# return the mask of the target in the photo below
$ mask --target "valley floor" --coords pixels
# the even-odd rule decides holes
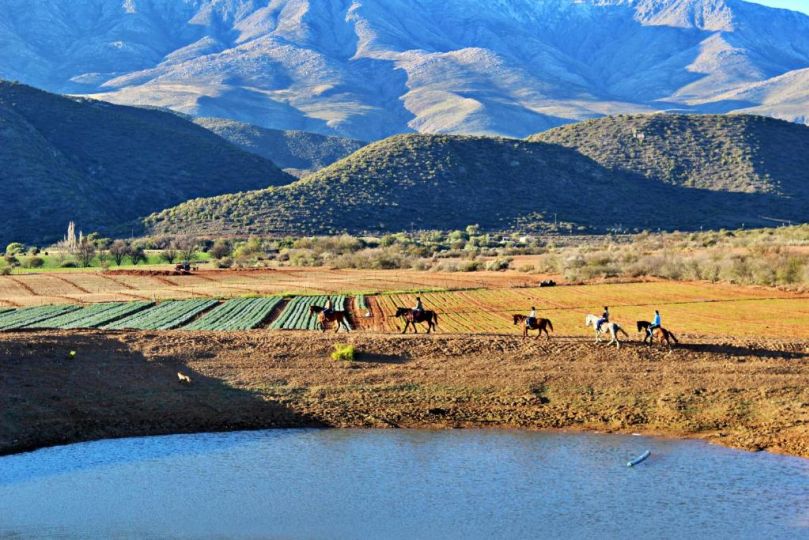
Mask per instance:
[[[88,330],[0,333],[0,455],[51,445],[113,437],[292,426],[577,429],[698,437],[734,447],[809,456],[809,343],[805,339],[703,338],[683,334],[683,344],[671,352],[630,343],[619,351],[575,336],[531,341],[508,335],[462,335],[404,336],[360,332],[338,336],[296,332],[105,332]],[[353,343],[358,355],[353,363],[336,362],[329,357],[335,343]],[[178,382],[177,371],[192,377],[189,386]]]

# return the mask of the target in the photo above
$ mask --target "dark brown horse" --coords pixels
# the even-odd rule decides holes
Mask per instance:
[[[643,332],[644,336],[643,343],[646,343],[651,346],[654,342],[656,338],[661,345],[664,344],[671,348],[673,344],[677,344],[680,342],[672,332],[662,327],[658,327],[654,329],[651,337],[648,330],[651,325],[651,323],[647,321],[638,321],[636,323],[638,332]]]
[[[414,333],[418,333],[416,325],[418,323],[427,323],[427,333],[437,329],[438,320],[437,313],[428,309],[417,313],[413,309],[401,307],[396,307],[395,317],[401,318],[405,321],[405,325],[402,331],[403,335],[407,331],[408,327],[412,326]]]
[[[342,325],[349,333],[351,329],[348,323],[347,312],[334,310],[327,313],[324,307],[312,305],[309,309],[310,315],[317,316],[319,325],[322,332],[325,332],[326,327],[326,323],[335,323],[335,333],[338,332]]]
[[[526,315],[515,314],[513,317],[513,324],[516,325],[522,323],[523,327],[523,336],[524,338],[528,337],[528,330],[538,330],[537,339],[542,335],[543,331],[545,332],[547,338],[550,339],[550,336],[548,330],[553,331],[553,326],[550,320],[545,318],[536,318],[532,323],[530,327],[526,322],[528,318]]]

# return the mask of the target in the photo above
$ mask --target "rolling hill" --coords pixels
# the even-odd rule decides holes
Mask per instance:
[[[534,141],[558,144],[575,150],[619,174],[632,173],[654,181],[715,191],[747,193],[771,193],[809,203],[809,127],[766,117],[745,115],[680,115],[653,114],[609,117],[587,121],[543,132],[529,138]]]
[[[581,231],[600,232],[616,227],[628,229],[690,229],[773,224],[768,218],[801,221],[809,219],[806,172],[809,168],[809,153],[803,152],[809,142],[809,128],[778,121],[738,116],[692,119],[679,116],[663,116],[646,119],[622,118],[582,124],[581,131],[596,141],[610,138],[609,122],[617,122],[626,133],[632,133],[632,125],[650,121],[666,135],[665,144],[650,134],[648,144],[662,147],[637,160],[635,170],[615,167],[609,154],[590,156],[560,144],[540,141],[466,136],[426,135],[399,135],[367,146],[348,157],[289,186],[191,201],[148,217],[144,224],[150,232],[195,231],[205,235],[265,233],[329,234],[338,232],[369,233],[415,229],[457,229],[476,222],[485,230],[549,230],[557,221]],[[755,142],[768,152],[765,168],[738,179],[713,166],[710,159],[693,159],[690,166],[703,168],[695,172],[657,167],[654,157],[681,147],[683,153],[675,162],[685,162],[695,148],[711,147],[717,139],[735,140],[736,146],[726,144],[716,156],[754,156],[738,164],[740,172],[760,165],[761,151],[752,149]],[[676,128],[689,122],[714,124],[700,131]],[[699,179],[699,186],[689,185],[689,178]],[[779,168],[774,165],[782,160],[789,165]],[[734,139],[738,133],[746,133],[746,138]],[[774,144],[762,143],[772,135]]]
[[[266,158],[280,167],[287,173],[300,177],[325,167],[343,158],[359,149],[367,143],[347,138],[328,136],[299,131],[272,130],[226,119],[212,118],[197,118],[195,122],[245,150]]]
[[[22,85],[0,81],[0,183],[4,192],[0,202],[0,245],[11,241],[44,242],[61,238],[69,221],[74,220],[84,231],[109,230],[123,223],[192,198],[253,189],[288,183],[294,179],[267,160],[242,150],[207,130],[172,113],[121,106],[99,101],[67,98]]]
[[[268,128],[315,132],[370,141],[405,132],[522,136],[571,122],[619,113],[680,110],[701,113],[752,112],[805,123],[808,116],[806,74],[809,65],[809,16],[738,0],[391,0],[380,1],[244,0],[0,0],[0,78],[14,79],[58,92],[91,95],[116,103],[163,107],[197,116],[224,117]]]

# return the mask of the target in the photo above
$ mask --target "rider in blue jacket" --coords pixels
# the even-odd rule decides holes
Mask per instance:
[[[653,335],[653,331],[655,328],[659,328],[661,325],[661,318],[660,314],[658,310],[655,310],[655,314],[653,319],[648,329],[649,336],[652,337]]]

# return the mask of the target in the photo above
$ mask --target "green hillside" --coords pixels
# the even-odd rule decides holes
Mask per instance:
[[[253,189],[288,183],[294,179],[265,159],[246,152],[208,131],[174,114],[159,111],[113,105],[102,102],[67,98],[18,84],[0,81],[0,180],[3,190],[0,207],[4,222],[0,234],[0,245],[11,241],[44,242],[61,238],[69,221],[74,220],[84,231],[113,229],[123,223],[192,198]]]
[[[487,230],[552,228],[555,221],[572,224],[579,230],[598,232],[618,226],[630,229],[684,229],[761,224],[771,224],[767,216],[803,221],[809,218],[805,197],[797,200],[784,193],[740,193],[706,190],[652,181],[642,175],[610,169],[572,149],[557,144],[497,138],[430,135],[400,135],[369,145],[343,160],[288,186],[191,201],[147,218],[146,228],[154,233],[193,230],[203,234],[293,233],[313,234],[378,232],[417,229],[453,229],[476,223]],[[799,147],[807,142],[802,139],[791,143]]]
[[[300,177],[323,168],[347,156],[363,147],[366,143],[348,138],[322,135],[300,131],[288,131],[268,129],[227,119],[215,118],[196,118],[195,122],[245,150],[268,159],[289,173]]]
[[[557,144],[576,150],[615,172],[637,174],[649,179],[681,186],[745,193],[769,193],[806,198],[809,194],[809,127],[766,117],[745,115],[683,115],[652,114],[609,117],[563,126],[532,136],[529,140]]]

